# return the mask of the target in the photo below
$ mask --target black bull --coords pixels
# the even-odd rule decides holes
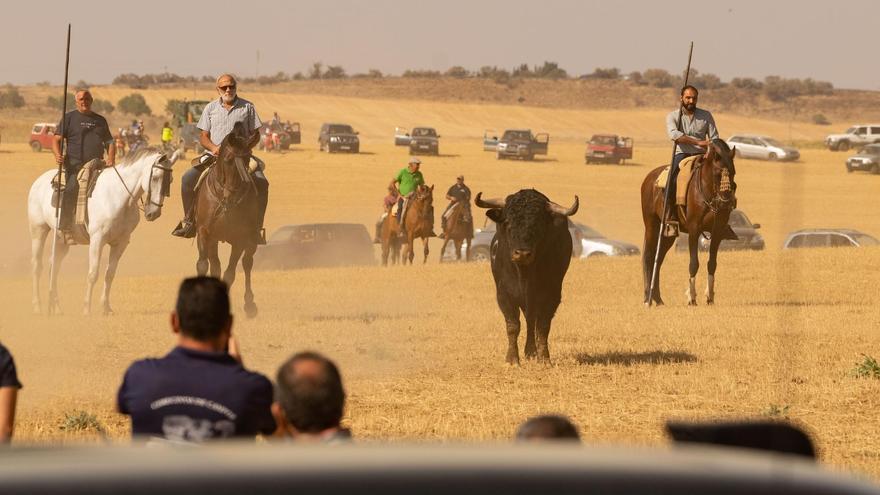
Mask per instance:
[[[527,327],[525,355],[528,359],[536,357],[543,362],[550,361],[548,338],[552,319],[561,301],[561,287],[571,259],[572,242],[568,227],[568,217],[576,213],[579,203],[576,195],[573,205],[567,209],[551,201],[540,192],[532,189],[518,191],[504,200],[496,199],[483,200],[478,192],[475,205],[489,209],[486,215],[498,225],[491,246],[491,265],[496,287],[497,301],[505,319],[509,345],[506,360],[510,364],[519,364],[518,338],[520,331],[520,311],[524,314]]]

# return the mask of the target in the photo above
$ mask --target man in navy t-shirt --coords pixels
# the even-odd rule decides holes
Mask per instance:
[[[12,356],[5,346],[0,343],[0,444],[2,444],[10,442],[13,434],[17,394],[22,385],[18,378],[14,361]]]
[[[243,368],[231,335],[232,318],[230,314],[227,286],[222,281],[209,277],[196,277],[184,280],[180,288],[176,309],[171,316],[171,327],[179,337],[178,346],[163,358],[139,360],[130,366],[118,393],[118,411],[131,416],[133,436],[153,436],[178,441],[200,441],[232,437],[252,437],[258,434],[271,434],[276,428],[271,412],[273,393],[272,383],[264,376]]]

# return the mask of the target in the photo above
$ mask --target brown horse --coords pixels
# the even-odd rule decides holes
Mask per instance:
[[[469,203],[459,203],[454,205],[451,213],[445,224],[444,233],[444,241],[440,251],[440,261],[442,264],[443,258],[443,254],[450,240],[453,242],[455,248],[456,260],[461,261],[461,248],[464,241],[467,241],[465,260],[470,262],[470,253],[474,230],[473,227],[473,219]]]
[[[386,211],[386,216],[382,223],[380,231],[380,236],[382,252],[382,265],[387,266],[390,254],[392,264],[397,264],[400,259],[401,244],[400,233],[400,226],[395,215],[392,212],[390,207]]]
[[[405,235],[403,251],[403,264],[412,263],[414,258],[413,245],[414,239],[421,237],[423,244],[424,258],[423,262],[427,262],[429,252],[428,239],[432,236],[433,216],[433,192],[434,186],[419,185],[409,200],[409,205],[402,221],[405,227]]]
[[[714,286],[718,249],[721,241],[730,231],[728,221],[730,212],[735,206],[734,191],[731,187],[735,174],[734,153],[723,140],[717,139],[712,141],[706,154],[695,163],[686,193],[687,198],[685,215],[679,218],[681,232],[689,232],[690,274],[689,285],[687,293],[689,305],[696,305],[695,278],[699,267],[698,250],[699,236],[708,234],[710,240],[706,297],[707,304],[713,304],[715,295]],[[645,288],[644,303],[649,304],[651,280],[660,231],[664,197],[663,190],[654,184],[664,165],[649,172],[641,186],[642,213],[645,227],[644,240],[643,268]],[[660,242],[657,260],[657,272],[653,293],[653,302],[659,305],[664,304],[659,291],[660,281],[659,271],[666,254],[674,242],[675,237],[663,237]],[[670,208],[675,208],[674,198],[670,198]]]
[[[256,240],[253,235],[254,225],[257,220],[257,198],[256,189],[249,170],[249,162],[252,148],[258,143],[260,136],[257,131],[248,136],[241,123],[236,123],[234,129],[222,142],[216,161],[207,174],[197,192],[195,218],[199,256],[196,266],[199,275],[205,275],[210,267],[210,275],[219,278],[221,267],[218,251],[218,242],[226,242],[231,244],[230,258],[223,276],[224,281],[231,287],[235,279],[238,262],[241,258],[245,277],[245,312],[248,317],[256,316],[257,311],[251,286],[251,272],[253,265],[253,256],[257,248]]]

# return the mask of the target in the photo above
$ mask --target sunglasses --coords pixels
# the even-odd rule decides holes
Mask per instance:
[[[234,85],[230,85],[220,86],[217,88],[223,91],[231,90],[235,90],[236,89],[236,85],[232,84]]]

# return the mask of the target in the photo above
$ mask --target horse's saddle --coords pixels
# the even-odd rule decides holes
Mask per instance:
[[[679,171],[676,183],[676,205],[686,205],[687,191],[688,187],[696,161],[702,158],[700,154],[682,159],[679,165]],[[661,172],[656,179],[655,186],[661,190],[665,189],[668,179],[668,175],[670,170],[670,166],[666,166]]]
[[[191,160],[191,166],[202,168],[202,171],[196,183],[195,190],[197,190],[207,176],[208,173],[212,166],[216,161],[216,156],[210,153],[205,153]],[[248,166],[250,174],[265,170],[265,162],[252,154],[251,154]]]
[[[69,244],[89,244],[88,223],[88,200],[92,194],[98,177],[105,168],[105,162],[100,159],[93,159],[85,164],[77,174],[77,182],[78,188],[74,214],[74,222],[70,232],[70,236],[65,240]],[[52,198],[52,205],[56,208],[66,187],[66,173],[62,172],[54,177],[52,183],[54,191]]]

